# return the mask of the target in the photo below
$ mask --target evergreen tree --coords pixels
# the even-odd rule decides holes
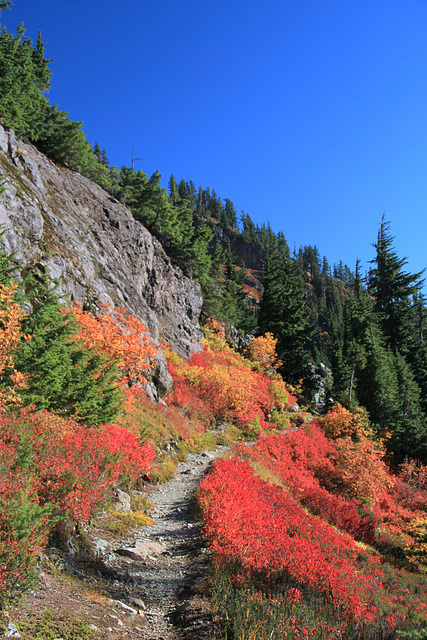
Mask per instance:
[[[121,395],[114,383],[118,378],[118,372],[114,364],[92,351],[84,348],[75,339],[77,327],[71,314],[64,315],[56,297],[45,278],[39,281],[33,277],[27,281],[32,287],[28,295],[33,310],[22,323],[22,333],[32,336],[29,341],[23,340],[15,353],[15,368],[28,376],[28,387],[21,390],[20,394],[25,405],[35,405],[36,409],[48,409],[64,415],[75,415],[78,421],[88,424],[99,424],[113,420],[121,408]]]
[[[93,147],[93,152],[97,161],[101,163],[102,159],[102,152],[100,146],[96,141]]]
[[[395,462],[402,463],[407,456],[420,459],[425,463],[427,459],[427,434],[426,417],[422,411],[420,399],[421,394],[410,367],[403,356],[397,351],[394,360],[398,389],[395,410],[396,414],[393,426],[391,439],[387,446],[393,453]]]
[[[413,324],[414,328],[411,337],[411,341],[409,345],[409,354],[407,358],[411,366],[416,381],[421,390],[421,396],[420,400],[423,413],[427,415],[427,343],[426,339],[427,333],[427,312],[424,297],[421,293],[414,296],[413,313]]]
[[[376,252],[376,256],[372,262],[376,266],[370,270],[368,286],[371,294],[375,300],[375,309],[378,314],[382,329],[392,349],[398,349],[406,356],[413,328],[411,306],[413,296],[422,285],[421,277],[423,272],[413,274],[403,271],[407,262],[407,258],[398,258],[393,248],[394,237],[389,235],[390,223],[386,222],[383,215],[377,241],[374,245]]]
[[[357,377],[357,372],[365,369],[367,362],[368,336],[372,329],[372,325],[374,321],[372,305],[362,285],[360,274],[360,261],[356,260],[355,281],[353,295],[348,298],[345,307],[344,336],[343,344],[349,375],[347,382],[348,398],[348,403],[351,408],[354,401],[355,389]]]
[[[106,153],[106,149],[104,148],[103,148],[101,156],[101,164],[104,166],[108,168],[109,166],[109,160]]]
[[[36,45],[32,52],[32,58],[34,66],[34,73],[37,86],[42,93],[48,91],[50,87],[50,82],[52,74],[51,70],[48,68],[48,64],[54,60],[52,59],[46,59],[44,54],[45,52],[45,44],[41,37],[40,31],[38,31],[38,35]]]
[[[367,409],[371,420],[374,424],[379,434],[383,435],[394,428],[396,416],[396,405],[398,394],[398,384],[395,373],[393,354],[389,348],[378,322],[374,309],[374,304],[362,284],[360,276],[360,265],[358,260],[356,267],[353,295],[349,296],[346,302],[345,312],[343,350],[349,378],[347,387],[348,403],[351,408],[360,404]]]
[[[307,327],[308,315],[307,310],[304,305],[304,285],[298,277],[283,235],[270,244],[268,251],[265,270],[264,289],[260,305],[258,334],[262,335],[270,331],[277,340],[277,354],[282,363],[281,371],[286,381],[297,383],[302,379],[308,380],[309,376],[308,363],[308,356],[305,346],[310,331]]]
[[[199,217],[204,217],[206,214],[206,209],[204,201],[204,195],[202,187],[200,185],[198,192],[198,194],[196,200],[196,213],[197,213]]]
[[[175,178],[173,174],[171,174],[168,184],[169,190],[169,196],[173,204],[176,204],[179,200],[180,199],[178,191],[178,186]]]

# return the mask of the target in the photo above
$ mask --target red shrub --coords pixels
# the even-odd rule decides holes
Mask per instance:
[[[276,425],[267,421],[274,407],[281,410],[287,408],[295,402],[295,398],[287,391],[283,381],[273,379],[263,372],[253,371],[249,362],[226,345],[224,341],[218,334],[209,341],[205,341],[203,350],[193,355],[187,364],[172,354],[167,354],[169,369],[174,380],[174,387],[169,397],[169,401],[187,409],[191,412],[208,415],[212,419],[228,420],[245,427],[256,422],[262,428]]]

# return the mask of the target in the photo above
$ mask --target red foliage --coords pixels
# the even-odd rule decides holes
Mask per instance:
[[[288,408],[295,402],[295,398],[289,393],[281,379],[273,379],[263,372],[253,371],[248,361],[228,347],[220,335],[216,335],[210,342],[204,341],[203,350],[193,355],[187,364],[172,354],[167,354],[169,370],[174,380],[174,387],[169,397],[169,401],[199,415],[205,414],[211,419],[215,418],[234,422],[245,427],[255,423],[261,428],[275,427],[276,425],[267,421],[274,407],[281,409]]]
[[[351,534],[357,539],[372,545],[376,543],[391,544],[399,527],[411,519],[423,517],[423,512],[416,509],[417,503],[408,499],[412,494],[402,480],[391,475],[383,461],[383,449],[364,437],[358,442],[353,442],[349,436],[332,440],[326,437],[319,421],[312,421],[309,425],[286,433],[262,436],[254,447],[240,447],[237,451],[239,455],[262,464],[275,475],[296,500],[331,524]]]
[[[0,449],[3,475],[13,474],[18,476],[24,473],[32,478],[32,488],[38,504],[50,503],[57,515],[66,514],[72,519],[87,520],[93,508],[120,476],[128,476],[132,482],[147,471],[154,457],[152,445],[141,446],[134,434],[113,425],[105,425],[99,428],[85,428],[71,419],[65,420],[46,411],[34,414],[24,410],[20,416],[0,415]]]
[[[392,597],[387,594],[385,580],[389,580],[379,562],[379,557],[362,553],[364,565],[362,570],[360,549],[351,538],[304,511],[291,496],[278,487],[269,485],[256,476],[247,462],[234,458],[217,462],[213,471],[201,484],[199,494],[208,541],[217,563],[240,563],[246,572],[252,572],[268,581],[287,580],[294,587],[317,590],[340,614],[341,618],[358,630],[376,623],[385,631],[385,638],[408,614],[425,617],[426,593],[416,597],[407,589],[389,585],[394,592]],[[391,576],[396,580],[396,572]]]
[[[202,483],[200,489],[200,502],[203,509],[206,533],[212,549],[220,560],[227,561],[234,559],[255,570],[264,570],[269,573],[276,571],[284,571],[300,584],[314,587],[332,599],[336,606],[341,606],[354,617],[371,616],[367,595],[368,591],[378,591],[378,586],[373,578],[361,578],[355,566],[358,550],[352,540],[304,512],[290,496],[277,487],[270,486],[255,476],[249,464],[235,459],[216,463],[213,472]]]

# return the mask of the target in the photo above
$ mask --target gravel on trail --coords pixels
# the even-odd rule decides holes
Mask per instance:
[[[146,640],[198,640],[215,638],[216,626],[209,597],[208,580],[208,553],[204,546],[201,524],[197,518],[196,489],[215,458],[219,457],[228,447],[222,446],[215,451],[198,454],[188,454],[187,461],[178,464],[176,475],[167,483],[152,488],[148,496],[154,507],[153,512],[154,524],[132,533],[132,537],[120,541],[120,548],[115,549],[116,578],[109,591],[118,600],[137,607],[144,622],[140,637]]]
[[[176,475],[168,483],[149,487],[147,496],[154,505],[152,515],[155,523],[117,536],[109,536],[99,522],[83,527],[64,552],[55,547],[50,549],[50,561],[40,565],[38,585],[24,596],[23,600],[7,620],[22,629],[22,624],[32,624],[33,633],[20,632],[22,640],[32,640],[40,626],[37,621],[43,614],[58,620],[82,620],[91,630],[91,636],[96,640],[212,640],[220,636],[210,596],[208,575],[209,559],[197,514],[196,489],[215,458],[219,457],[228,447],[222,446],[215,451],[188,455],[187,461],[179,463]],[[67,640],[71,639],[70,628],[66,635]],[[57,569],[51,570],[52,562]]]
[[[159,640],[211,638],[213,620],[206,604],[198,593],[206,591],[202,583],[206,581],[207,559],[203,544],[201,526],[196,517],[196,508],[195,491],[214,458],[218,457],[227,447],[221,447],[214,452],[205,452],[201,454],[189,454],[186,462],[180,463],[174,478],[169,482],[156,488],[149,496],[155,507],[153,514],[156,523],[146,529],[147,539],[160,544],[163,550],[156,558],[148,556],[144,571],[139,574],[137,582],[141,589],[141,596],[147,607],[146,613],[147,623],[144,629],[147,640]]]

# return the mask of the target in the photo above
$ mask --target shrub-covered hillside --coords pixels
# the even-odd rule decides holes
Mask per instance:
[[[37,577],[37,561],[43,548],[109,509],[112,492],[169,480],[188,452],[236,442],[229,456],[218,462],[200,487],[199,502],[212,562],[211,589],[224,639],[317,638],[328,640],[380,640],[425,639],[427,599],[427,374],[426,317],[422,274],[406,272],[406,259],[397,256],[389,222],[382,218],[369,271],[363,278],[360,266],[329,265],[314,246],[305,246],[291,253],[283,232],[274,233],[267,223],[257,227],[246,213],[238,219],[234,203],[211,190],[171,176],[166,190],[157,171],[150,177],[132,167],[110,167],[106,151],[88,142],[80,126],[46,99],[51,74],[41,35],[32,43],[21,24],[14,35],[4,30],[0,35],[0,116],[2,124],[38,148],[57,164],[85,174],[132,211],[133,217],[159,239],[173,263],[202,286],[204,334],[200,350],[185,361],[167,344],[161,345],[174,386],[162,402],[156,403],[147,394],[155,378],[157,349],[146,326],[125,308],[102,307],[96,315],[75,304],[59,303],[54,285],[39,267],[19,269],[13,256],[0,251],[0,605],[6,611]],[[323,403],[312,404],[319,385],[312,371],[321,362],[332,371],[325,379]],[[128,520],[143,526],[151,521],[139,512]],[[10,6],[10,0],[0,0],[0,12]],[[5,178],[0,174],[0,199]]]

